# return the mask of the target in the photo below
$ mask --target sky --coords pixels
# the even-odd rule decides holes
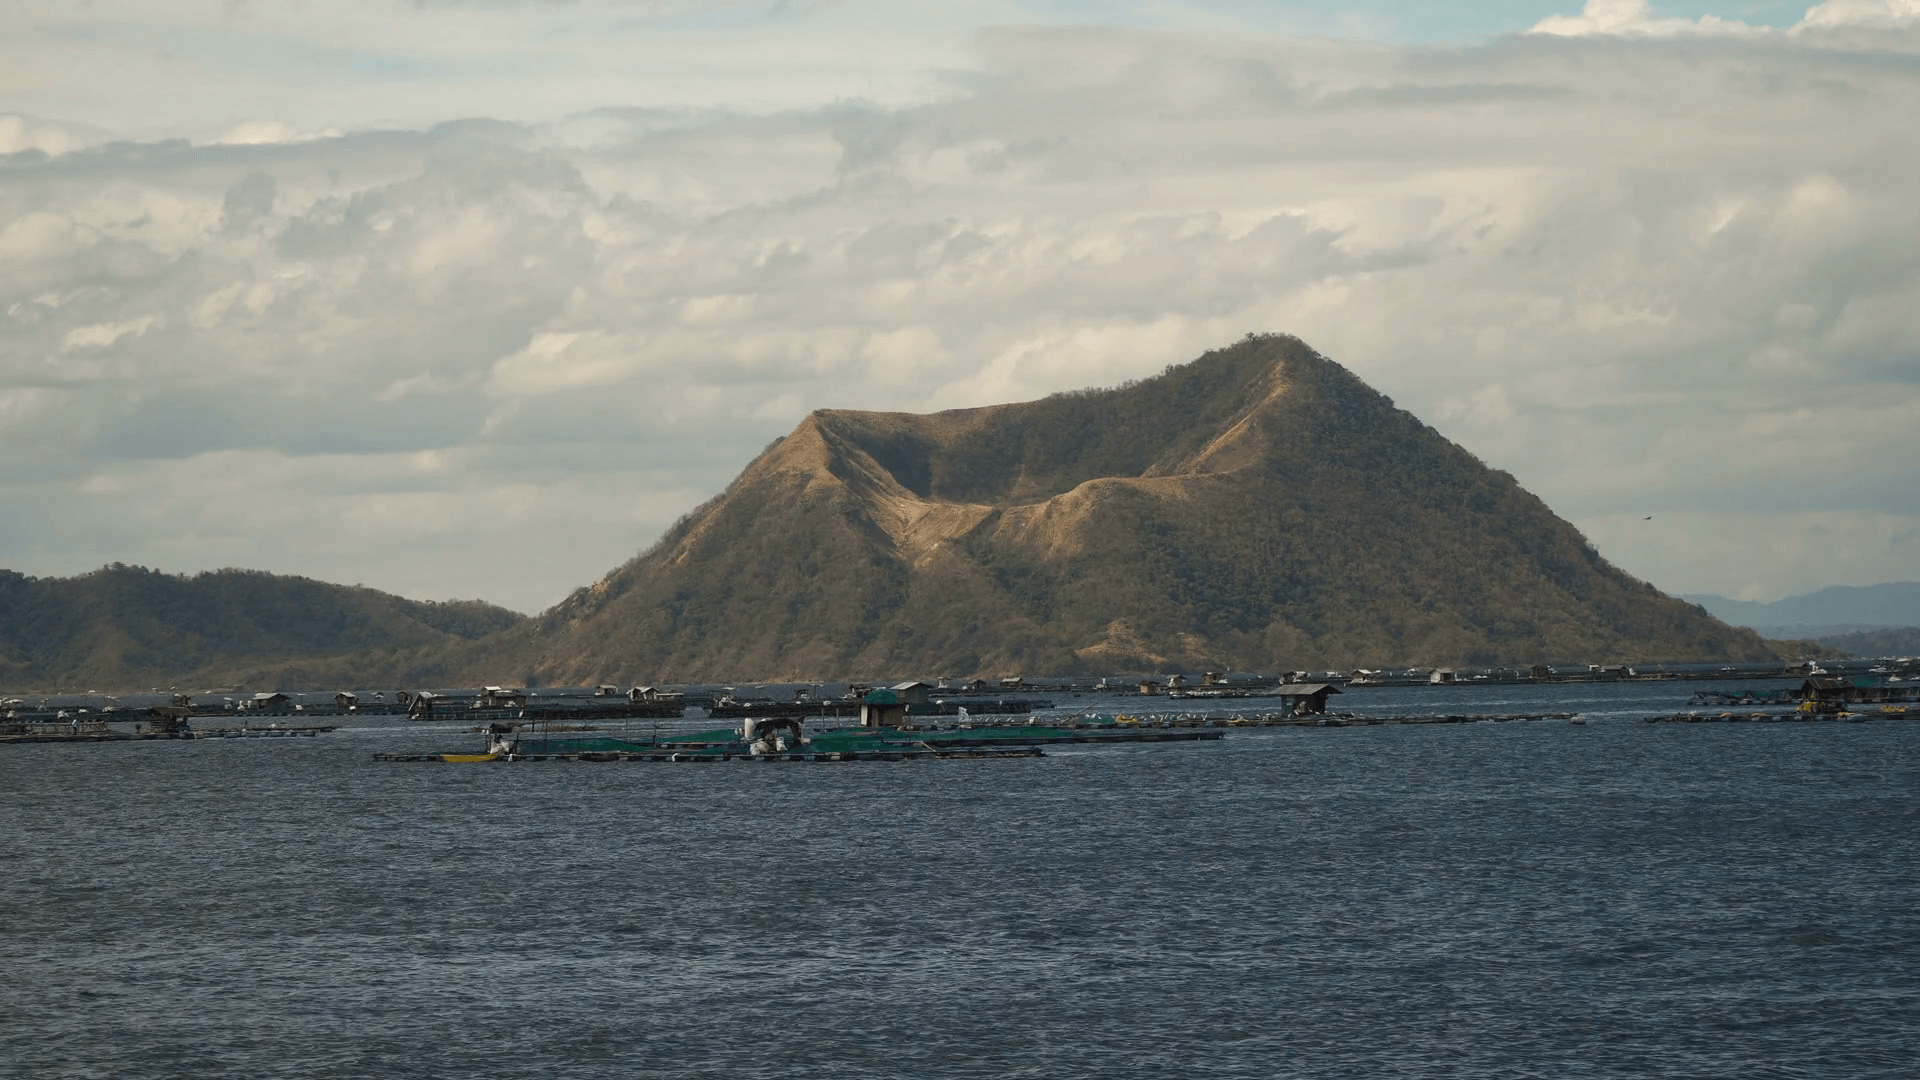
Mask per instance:
[[[1656,4],[1635,0],[1464,3],[995,2],[918,5],[840,0],[10,0],[0,23],[0,568],[59,577],[122,561],[178,573],[237,566],[537,612],[635,555],[816,407],[926,411],[1013,401],[1148,376],[1255,331],[1295,334],[1538,495],[1623,568],[1667,591],[1767,600],[1823,586],[1920,577],[1920,0]]]

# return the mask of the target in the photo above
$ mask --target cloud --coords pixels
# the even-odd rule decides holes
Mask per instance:
[[[81,125],[48,122],[16,113],[0,113],[0,155],[28,154],[33,153],[55,156],[100,143],[106,139],[105,132]]]
[[[1799,26],[1806,27],[1831,27],[1855,25],[1876,26],[1898,25],[1920,18],[1920,3],[1915,0],[1826,0],[1808,9]]]
[[[1596,34],[1672,34],[1699,31],[1737,32],[1751,30],[1745,23],[1706,15],[1698,19],[1674,18],[1658,18],[1652,15],[1649,0],[1587,0],[1580,16],[1550,16],[1531,28],[1533,33],[1573,36]]]
[[[1613,35],[1761,34],[1771,31],[1739,20],[1707,15],[1694,19],[1654,16],[1649,0],[1587,0],[1579,16],[1549,16],[1532,27],[1530,33],[1564,36]],[[1809,8],[1798,23],[1789,29],[1789,33],[1860,27],[1896,28],[1920,19],[1920,0],[1826,0]]]
[[[0,163],[0,444],[12,563],[34,573],[68,572],[120,559],[183,569],[240,564],[376,584],[417,595],[485,595],[538,607],[621,561],[813,407],[926,409],[975,405],[1136,378],[1258,329],[1297,332],[1582,523],[1691,515],[1687,543],[1658,548],[1609,531],[1602,549],[1675,592],[1805,584],[1805,556],[1753,540],[1753,521],[1811,512],[1853,537],[1834,580],[1872,580],[1914,555],[1882,519],[1920,514],[1910,462],[1920,455],[1920,211],[1907,187],[1917,163],[1907,118],[1920,112],[1917,31],[1894,19],[1863,40],[1807,20],[1803,32],[1623,32],[1652,19],[1643,5],[1588,7],[1595,33],[1515,35],[1462,46],[1402,46],[1221,35],[1028,27],[979,34],[972,63],[923,100],[774,109],[599,108],[548,123],[482,120],[298,138],[325,125],[263,129],[259,140],[94,142]]]
[[[117,323],[97,324],[75,328],[64,335],[59,352],[66,353],[83,350],[102,349],[110,347],[125,337],[142,335],[159,321],[152,315],[139,318]]]

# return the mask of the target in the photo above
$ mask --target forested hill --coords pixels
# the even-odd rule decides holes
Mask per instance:
[[[245,570],[227,570],[182,576],[118,564],[72,578],[35,578],[0,570],[0,686],[9,691],[36,689],[120,689],[233,681],[262,666],[283,670],[289,661],[335,660],[323,666],[343,676],[356,665],[348,654],[382,653],[378,664],[384,672],[399,658],[435,654],[451,643],[512,628],[526,617],[480,601],[418,602],[367,588]]]
[[[1352,665],[1757,659],[1775,655],[1764,642],[1617,570],[1539,500],[1296,339],[1255,337],[1123,388],[1062,394],[1036,402],[918,415],[830,410],[815,412],[649,550],[532,622],[453,652],[449,672],[522,671],[547,681],[748,679],[1343,667]]]

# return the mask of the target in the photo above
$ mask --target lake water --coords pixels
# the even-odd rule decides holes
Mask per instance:
[[[32,1077],[697,1076],[1916,1077],[1920,1066],[1920,722],[1644,726],[1639,716],[1680,710],[1697,683],[1358,691],[1334,700],[1358,712],[1583,711],[1592,722],[1233,730],[1219,743],[1050,748],[1043,759],[834,764],[396,764],[371,761],[374,751],[474,749],[477,736],[376,717],[312,739],[0,746],[0,1075]]]

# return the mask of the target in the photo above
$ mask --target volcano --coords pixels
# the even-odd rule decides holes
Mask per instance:
[[[537,618],[485,641],[489,671],[505,660],[549,684],[624,681],[813,680],[911,675],[1071,674],[1138,671],[1326,669],[1360,665],[1749,660],[1777,655],[1754,633],[1730,627],[1614,567],[1540,500],[1294,337],[1252,336],[1147,380],[1023,403],[922,414],[820,409],[755,459],[723,493],[677,523],[650,549]]]

